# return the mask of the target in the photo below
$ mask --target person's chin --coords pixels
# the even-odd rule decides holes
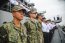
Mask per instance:
[[[23,20],[24,19],[19,19],[19,21]]]
[[[23,20],[23,18],[20,18],[20,20]]]
[[[22,20],[24,19],[19,19]]]

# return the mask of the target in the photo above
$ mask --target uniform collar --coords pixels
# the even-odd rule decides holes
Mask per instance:
[[[37,22],[35,18],[33,22],[29,17],[29,19],[32,23],[36,23]]]

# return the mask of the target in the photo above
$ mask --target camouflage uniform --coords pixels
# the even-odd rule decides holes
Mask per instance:
[[[44,43],[44,41],[42,29],[42,25],[39,21],[38,19],[38,30],[39,38],[38,36],[40,43]]]
[[[27,41],[26,29],[22,24],[20,28],[19,27],[15,27],[13,22],[8,22],[10,23],[3,24],[3,26],[2,27],[7,30],[9,42],[7,43],[26,43]],[[5,41],[5,43],[6,43],[6,42]]]
[[[31,21],[31,19],[28,19],[28,21],[24,23],[27,29],[27,33],[28,37],[27,36],[28,41],[27,39],[28,43],[39,43],[38,38],[38,34],[37,30],[38,28],[37,24],[37,20],[33,21],[35,22]]]

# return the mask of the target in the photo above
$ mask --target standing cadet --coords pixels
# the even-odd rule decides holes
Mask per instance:
[[[54,29],[52,27],[51,20],[49,20],[51,19],[47,20],[47,25],[49,32],[48,36],[49,34],[49,43],[51,43],[52,36],[52,32],[50,30]]]
[[[39,43],[38,40],[38,36],[37,29],[38,29],[36,17],[37,15],[37,11],[34,7],[33,10],[31,7],[31,10],[29,12],[29,17],[28,21],[24,23],[27,29],[27,33],[28,37],[27,36],[28,42],[29,43]]]
[[[42,21],[43,15],[40,13],[39,12],[37,17],[38,21],[38,31],[39,35],[40,43],[44,43],[44,41],[42,29]]]
[[[46,18],[43,18],[42,26],[42,30],[44,35],[44,43],[49,43],[49,30],[47,25],[47,21]]]
[[[20,23],[21,19],[22,21],[24,16],[24,11],[25,9],[21,6],[17,5],[13,7],[12,10],[13,21],[3,24],[2,28],[1,26],[0,29],[1,34],[0,32],[0,36],[1,35],[3,31],[5,33],[5,31],[3,30],[6,30],[7,35],[5,34],[2,36],[3,40],[4,38],[4,37],[8,36],[8,43],[26,43],[27,36],[26,33],[26,29],[23,24]],[[4,40],[3,41],[2,39],[2,43],[6,43],[7,42],[3,42]],[[1,42],[1,41],[0,40],[0,42]],[[1,31],[1,30],[2,30],[2,31]]]

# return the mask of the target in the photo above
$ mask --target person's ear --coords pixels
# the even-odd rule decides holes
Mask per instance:
[[[15,12],[12,12],[12,16],[14,17],[15,16]]]

